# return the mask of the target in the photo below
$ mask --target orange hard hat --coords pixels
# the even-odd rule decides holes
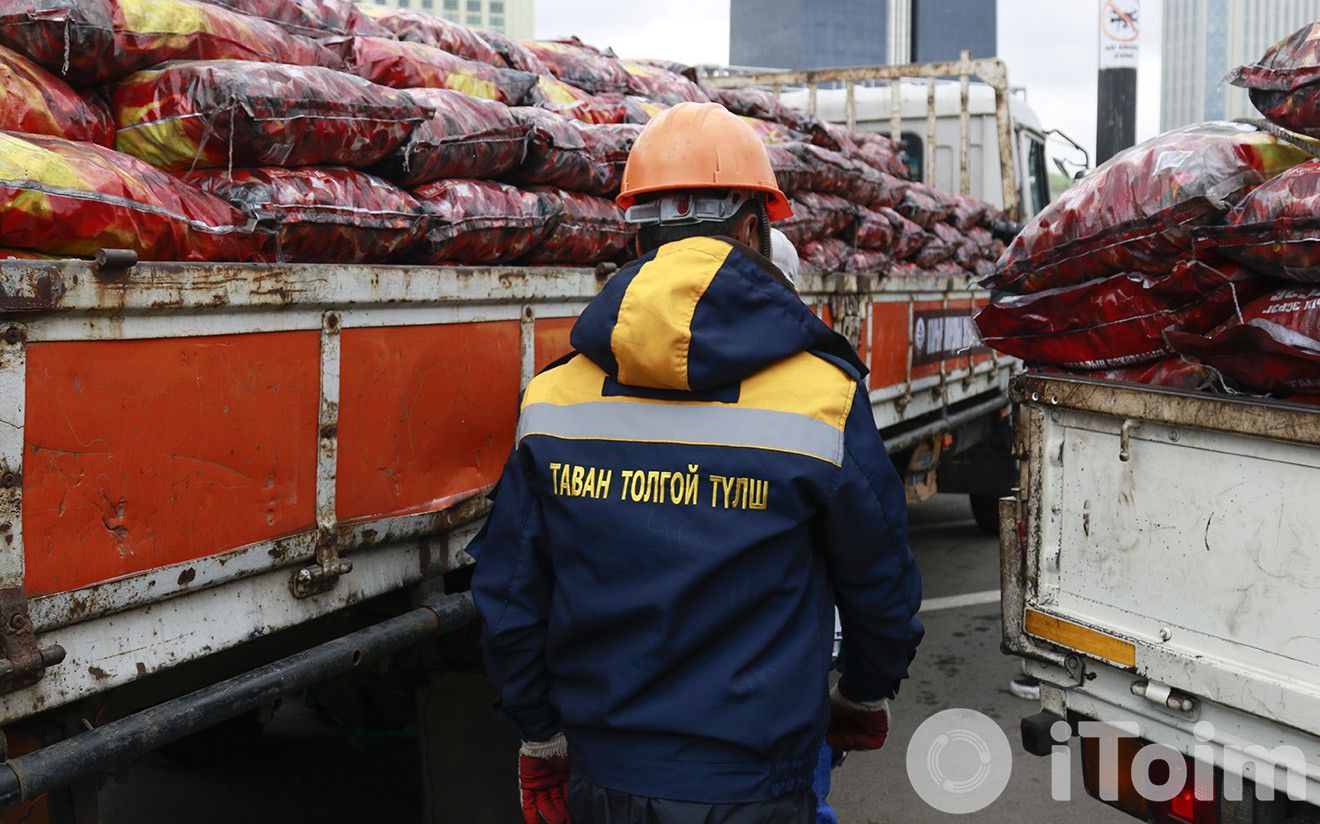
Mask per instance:
[[[624,210],[634,205],[641,194],[689,189],[729,189],[759,191],[767,195],[767,214],[773,221],[791,217],[792,210],[787,198],[779,188],[763,142],[749,125],[717,103],[684,102],[664,111],[651,120],[636,140],[624,170],[621,193],[615,201]]]

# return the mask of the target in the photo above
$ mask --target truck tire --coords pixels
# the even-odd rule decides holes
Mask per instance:
[[[998,496],[971,494],[969,498],[973,517],[978,528],[982,530],[987,536],[998,537],[999,533],[999,500]]]

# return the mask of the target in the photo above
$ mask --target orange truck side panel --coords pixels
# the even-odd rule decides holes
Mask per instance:
[[[344,329],[341,340],[340,406],[336,501],[339,520],[438,510],[457,497],[476,491],[496,480],[509,453],[515,428],[519,387],[519,323],[515,321],[420,326]]]
[[[872,304],[871,366],[870,385],[871,390],[904,383],[906,376],[910,334],[908,304],[903,302],[877,302]]]
[[[162,566],[195,559],[310,527],[314,523],[319,373],[319,333],[302,331],[167,339],[32,343],[27,350],[27,372],[23,512],[27,595],[34,596],[64,591]]]
[[[572,349],[569,339],[571,330],[576,321],[576,318],[547,318],[537,320],[535,330],[535,349],[534,356],[535,372],[539,372],[552,362],[566,354]]]

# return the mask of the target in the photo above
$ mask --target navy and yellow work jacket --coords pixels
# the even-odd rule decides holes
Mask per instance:
[[[770,262],[747,246],[722,238],[695,238],[665,245],[623,268],[584,311],[570,335],[575,353],[537,376],[524,393],[515,449],[504,471],[488,523],[473,544],[475,601],[484,623],[483,643],[500,706],[527,740],[545,740],[564,730],[575,770],[594,784],[652,798],[719,803],[751,802],[809,787],[828,719],[827,682],[837,601],[843,626],[842,691],[857,701],[894,695],[920,640],[920,577],[906,540],[905,491],[879,439],[862,379],[865,370],[848,343],[813,315]]]

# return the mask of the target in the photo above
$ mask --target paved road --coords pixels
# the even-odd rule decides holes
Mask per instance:
[[[965,498],[941,496],[912,510],[912,543],[925,577],[927,635],[909,680],[893,706],[895,728],[884,751],[852,754],[835,775],[834,801],[844,824],[921,824],[968,819],[936,812],[919,798],[907,779],[905,753],[909,739],[921,721],[942,710],[957,706],[977,710],[997,722],[1013,745],[1013,770],[1008,786],[998,801],[971,819],[988,824],[1059,821],[1069,818],[1102,824],[1131,821],[1085,796],[1074,770],[1072,807],[1050,799],[1049,762],[1021,753],[1017,729],[1021,717],[1036,710],[1031,703],[1012,697],[1007,688],[1018,666],[999,652],[998,603],[988,601],[998,584],[996,542],[980,533],[971,521]],[[289,700],[261,737],[248,746],[213,752],[206,761],[188,767],[156,755],[131,769],[122,780],[112,779],[102,794],[103,819],[110,824],[227,824],[236,820],[254,824],[417,822],[421,796],[415,743],[407,740],[350,741],[311,712]]]
[[[927,823],[974,820],[979,824],[1011,824],[1076,820],[1106,824],[1132,821],[1087,796],[1074,768],[1070,805],[1057,802],[1051,797],[1049,761],[1023,753],[1018,728],[1021,718],[1038,710],[1035,704],[1010,695],[1007,684],[1020,672],[1017,660],[1000,653],[999,601],[958,606],[960,602],[982,599],[958,597],[998,590],[997,541],[983,535],[971,520],[965,497],[939,496],[911,510],[911,543],[923,572],[926,636],[898,700],[892,703],[894,727],[887,748],[875,753],[852,753],[835,775],[831,798],[844,824]],[[926,805],[912,788],[907,776],[905,756],[909,740],[920,723],[933,714],[951,708],[968,708],[982,713],[997,722],[1013,746],[1012,777],[999,800],[973,817],[943,814]]]

